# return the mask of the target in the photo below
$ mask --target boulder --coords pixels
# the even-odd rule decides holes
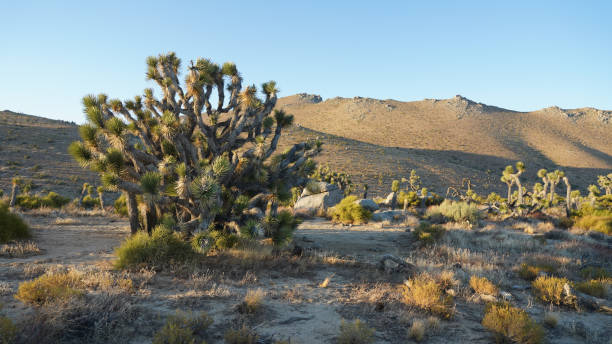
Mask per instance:
[[[337,185],[324,182],[311,182],[313,183],[309,183],[309,187],[304,188],[303,193],[302,191],[301,197],[302,197],[328,192],[339,189]]]
[[[385,221],[392,222],[396,221],[396,218],[399,219],[404,217],[406,215],[400,210],[387,210],[385,211],[380,211],[373,213],[371,220],[371,221],[376,222],[383,222]]]
[[[390,274],[395,273],[404,273],[410,276],[415,275],[417,270],[415,266],[397,257],[390,254],[386,254],[381,257],[378,265],[379,269],[385,272]]]
[[[360,199],[355,201],[355,203],[359,205],[369,211],[373,212],[379,209],[379,206],[373,200],[369,199]]]
[[[344,195],[339,189],[329,191],[313,195],[309,195],[304,197],[300,197],[296,202],[293,208],[297,213],[309,215],[315,215],[319,211],[324,211],[331,207],[335,206],[337,204],[343,199]]]

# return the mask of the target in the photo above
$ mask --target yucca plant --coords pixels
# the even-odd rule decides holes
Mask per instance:
[[[125,196],[132,234],[142,227],[148,231],[155,227],[164,214],[171,214],[180,229],[192,232],[206,231],[210,228],[222,229],[229,222],[245,223],[248,219],[243,213],[234,210],[235,201],[240,198],[240,208],[266,207],[275,211],[274,203],[279,201],[278,195],[296,185],[304,185],[314,166],[311,158],[320,150],[320,142],[298,143],[281,154],[274,155],[283,129],[292,124],[293,117],[282,111],[273,111],[277,98],[278,90],[274,81],[264,83],[259,90],[255,85],[242,88],[242,78],[235,64],[229,62],[219,65],[203,57],[189,63],[183,83],[179,81],[182,61],[172,53],[147,58],[147,79],[155,82],[161,91],[161,96],[155,96],[153,89],[145,89],[143,95],[127,100],[109,99],[105,94],[84,96],[83,101],[87,122],[78,129],[82,140],[71,143],[69,151],[80,164],[99,173],[104,189],[111,191],[121,191]],[[213,95],[218,99],[213,106]]]
[[[608,195],[612,194],[612,173],[610,173],[605,176],[603,175],[598,176],[598,183],[600,187],[604,190],[606,195]]]

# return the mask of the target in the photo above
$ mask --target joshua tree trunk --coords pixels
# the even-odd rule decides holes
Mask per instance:
[[[404,214],[407,210],[408,200],[407,196],[404,200],[403,209]]]
[[[563,180],[566,186],[566,209],[568,216],[570,212],[572,207],[571,190],[571,185],[567,177],[563,177]]]
[[[10,200],[9,205],[11,208],[15,206],[16,202],[16,197],[18,192],[18,188],[19,188],[17,184],[13,184],[12,187],[11,196]]]
[[[130,192],[125,193],[126,197],[126,202],[129,220],[130,224],[131,234],[135,234],[138,230],[139,226],[138,209],[136,197],[136,194]]]
[[[101,193],[99,193],[99,201],[100,207],[103,211],[105,209],[104,205],[103,194]]]
[[[511,195],[512,189],[512,183],[507,183],[507,200],[508,204],[510,204],[512,200],[512,193]]]
[[[522,205],[523,203],[523,190],[522,185],[519,179],[518,175],[516,175],[515,178],[515,182],[517,185],[518,190],[518,194],[517,205]]]
[[[549,200],[551,205],[554,199],[556,184],[554,181],[551,181],[550,184],[550,191]]]

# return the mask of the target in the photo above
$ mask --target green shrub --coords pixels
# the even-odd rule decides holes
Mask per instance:
[[[425,222],[421,222],[418,227],[416,227],[413,233],[415,239],[427,245],[432,244],[441,239],[445,231],[444,227],[437,225],[433,225]]]
[[[578,218],[575,223],[575,226],[586,230],[590,230],[600,232],[608,235],[612,235],[612,216],[605,216],[589,215]]]
[[[25,303],[36,305],[42,305],[60,300],[66,300],[83,294],[81,289],[82,283],[80,276],[73,272],[65,272],[67,273],[46,274],[30,281],[22,282],[19,286],[18,291],[15,295],[15,298]]]
[[[196,316],[195,316],[190,312],[177,311],[175,315],[170,315],[167,319],[165,325],[154,335],[153,344],[173,344],[196,343],[204,343],[204,340],[207,334],[206,331],[213,322],[212,318],[203,312]]]
[[[543,263],[532,264],[522,263],[518,273],[521,278],[526,280],[531,281],[537,278],[540,272],[544,272],[548,274],[556,272],[556,267],[549,264]]]
[[[183,262],[192,258],[196,253],[190,244],[184,241],[174,232],[162,226],[157,226],[153,231],[151,235],[141,231],[125,240],[115,252],[118,259],[115,264],[116,268],[122,269],[144,267],[158,267],[166,265],[173,262]]]
[[[239,329],[234,330],[233,328],[229,330],[225,333],[224,338],[226,344],[255,344],[260,337],[253,331],[249,329],[243,325],[243,327]]]
[[[544,332],[543,328],[530,318],[528,314],[522,309],[510,306],[508,303],[491,303],[486,306],[485,311],[485,315],[482,321],[482,325],[496,334],[498,342],[512,341],[517,343],[532,344],[542,343],[544,339]]]
[[[418,195],[415,191],[407,191],[409,192],[400,191],[397,199],[398,203],[402,208],[404,204],[407,200],[407,203],[408,207],[414,207],[419,206],[421,201]]]
[[[562,278],[543,276],[541,276],[532,282],[532,289],[535,296],[544,302],[559,305],[575,306],[575,297],[569,295],[565,295],[564,290],[564,285],[570,283],[566,278]]]
[[[444,200],[440,205],[428,208],[426,215],[427,218],[434,218],[440,214],[449,220],[456,222],[467,222],[471,224],[477,224],[481,216],[479,211],[476,205],[461,201]]]
[[[606,282],[602,280],[597,280],[593,279],[588,281],[580,282],[575,284],[575,289],[586,294],[600,298],[606,298]]]
[[[128,216],[126,196],[123,193],[121,196],[114,201],[114,208],[116,213],[122,216],[126,217]]]
[[[8,317],[4,316],[0,316],[0,344],[10,344],[14,343],[15,338],[17,334],[17,328],[13,322]]]
[[[333,207],[331,212],[333,221],[348,224],[358,224],[367,223],[372,216],[371,212],[366,209],[355,202],[358,198],[355,196],[348,196],[343,199],[340,203]]]
[[[374,342],[374,329],[370,328],[363,322],[359,319],[357,319],[353,322],[345,322],[343,319],[340,326],[340,332],[337,341],[338,344],[368,344]]]
[[[291,240],[293,233],[301,222],[301,220],[293,216],[291,212],[287,210],[279,211],[278,216],[272,217],[269,216],[264,219],[263,224],[264,232],[266,237],[271,238],[274,245],[281,245]]]
[[[607,279],[612,278],[612,274],[609,273],[606,269],[602,268],[589,266],[582,269],[580,272],[581,277],[585,279]]]
[[[82,203],[81,203],[84,208],[92,208],[97,206],[101,203],[99,203],[99,198],[93,197],[91,195],[87,195],[82,199]]]
[[[16,204],[20,207],[26,209],[35,209],[43,207],[60,208],[70,202],[70,198],[65,198],[54,192],[49,192],[47,195],[43,196],[37,194],[33,195],[27,194],[21,194],[16,197]]]
[[[14,240],[27,239],[31,237],[31,234],[27,225],[18,215],[10,212],[9,208],[7,203],[0,200],[0,243],[5,243]]]

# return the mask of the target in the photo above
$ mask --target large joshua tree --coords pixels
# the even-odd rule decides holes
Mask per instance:
[[[605,194],[608,195],[612,194],[612,173],[610,173],[605,176],[603,175],[598,176],[598,183],[600,187],[604,190],[605,190]]]
[[[157,224],[162,216],[172,216],[183,230],[203,231],[212,226],[219,227],[248,221],[246,208],[268,209],[268,215],[275,216],[278,201],[283,199],[292,185],[305,184],[314,164],[310,158],[318,152],[320,144],[312,142],[299,143],[282,153],[274,155],[283,129],[291,124],[293,117],[282,111],[274,111],[278,90],[274,81],[264,83],[260,90],[263,98],[258,97],[258,89],[254,86],[242,87],[242,79],[235,64],[227,62],[220,66],[203,57],[190,62],[183,82],[178,81],[182,62],[172,53],[147,58],[147,79],[154,81],[162,92],[157,98],[152,89],[145,89],[144,94],[125,101],[110,99],[104,94],[84,96],[83,104],[88,123],[80,127],[81,141],[72,142],[69,150],[79,163],[100,173],[105,189],[121,191],[125,195],[132,233],[141,228],[149,231]]]

